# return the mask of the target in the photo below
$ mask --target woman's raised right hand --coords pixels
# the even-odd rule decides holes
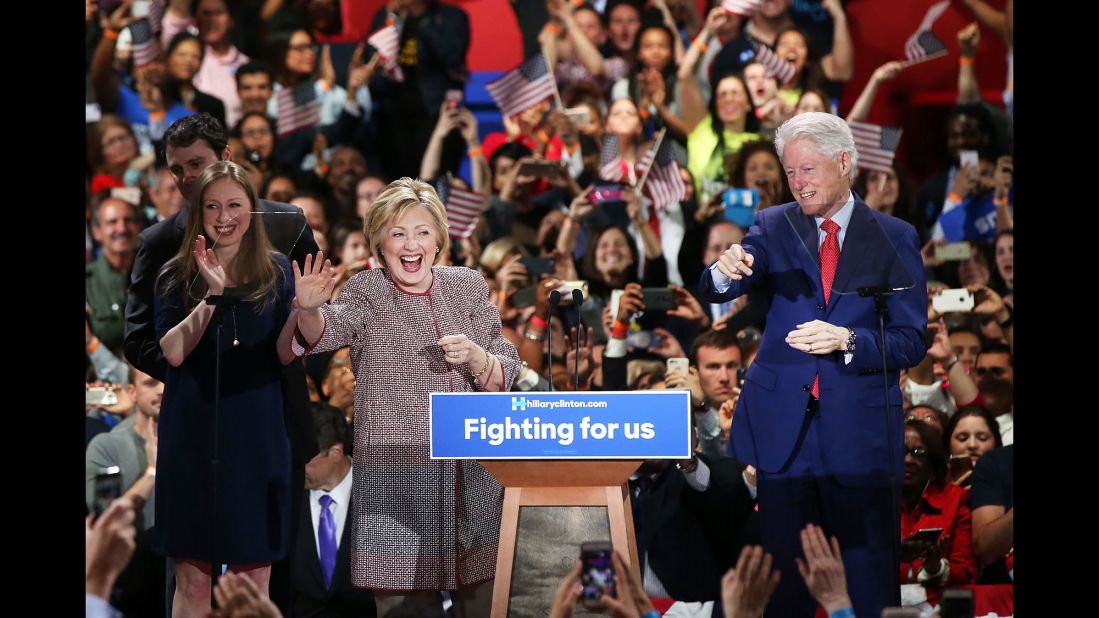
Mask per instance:
[[[206,249],[206,236],[199,234],[195,241],[194,256],[200,273],[207,285],[210,295],[219,295],[223,294],[227,278],[225,270],[218,259],[213,249]]]
[[[293,262],[293,268],[295,280],[295,296],[293,302],[293,308],[301,310],[310,310],[318,308],[330,299],[335,283],[334,269],[330,260],[324,259],[323,251],[318,251],[315,261],[312,255],[307,255],[305,259],[305,270],[304,275],[299,268],[297,262]]]

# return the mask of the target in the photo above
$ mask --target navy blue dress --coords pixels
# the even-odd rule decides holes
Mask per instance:
[[[257,303],[242,301],[233,308],[219,305],[201,340],[180,367],[168,367],[160,415],[155,507],[154,549],[168,557],[214,562],[214,501],[211,456],[213,452],[216,336],[220,324],[221,376],[218,430],[217,513],[217,561],[229,564],[253,564],[275,561],[286,556],[289,532],[290,450],[284,422],[280,367],[276,347],[277,337],[287,318],[294,291],[294,279],[288,258],[281,254],[272,254],[280,268],[270,301],[261,313],[256,312]],[[166,274],[157,280],[154,309],[156,334],[158,340],[188,315],[178,288],[165,293]],[[237,348],[232,345],[235,336],[241,342]]]

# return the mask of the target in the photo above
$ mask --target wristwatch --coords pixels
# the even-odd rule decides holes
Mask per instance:
[[[849,336],[846,343],[845,353],[852,354],[855,352],[856,342],[856,333],[853,328],[847,327],[847,329],[849,332]]]

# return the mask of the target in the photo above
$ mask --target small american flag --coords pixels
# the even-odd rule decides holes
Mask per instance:
[[[863,169],[885,172],[891,171],[896,149],[902,134],[902,128],[883,126],[855,121],[849,122],[858,154],[858,166]]]
[[[160,51],[158,42],[154,34],[148,18],[142,18],[132,22],[129,26],[133,44],[132,55],[135,66],[144,66],[155,60],[158,56]]]
[[[282,88],[278,95],[277,124],[279,137],[283,136],[304,128],[314,127],[318,124],[320,112],[320,101],[316,96],[314,80],[308,80],[292,88]]]
[[[383,66],[384,72],[392,77],[397,81],[403,81],[404,76],[398,64],[398,55],[400,35],[395,25],[390,23],[369,37],[367,42],[377,50],[383,59]]]
[[[616,135],[605,136],[603,145],[600,156],[600,177],[605,180],[615,182],[620,182],[624,179],[623,162],[618,147],[618,139]]]
[[[753,43],[756,55],[756,61],[760,62],[764,67],[768,76],[773,76],[779,81],[780,85],[786,85],[792,81],[795,75],[796,70],[793,64],[781,58],[765,45],[755,40]]]
[[[907,40],[905,44],[905,55],[907,60],[912,61],[919,60],[946,51],[946,45],[932,33],[933,24],[949,6],[949,0],[943,0],[930,7],[919,27]]]
[[[727,12],[736,14],[747,17],[753,16],[759,9],[762,4],[763,0],[724,0],[721,6]]]
[[[465,190],[453,184],[448,177],[444,177],[437,182],[437,192],[446,209],[449,235],[453,238],[465,239],[471,236],[474,232],[480,219],[485,199],[481,194]]]
[[[554,76],[548,71],[544,56],[540,53],[533,56],[500,78],[485,86],[505,116],[514,116],[542,101],[546,98],[554,95],[555,89]]]
[[[673,154],[671,140],[664,139],[662,134],[657,144],[653,147],[638,161],[637,168],[639,173],[643,173],[652,163],[652,168],[645,180],[645,185],[648,189],[651,198],[658,208],[681,201],[685,197],[686,189],[681,176],[678,165]]]

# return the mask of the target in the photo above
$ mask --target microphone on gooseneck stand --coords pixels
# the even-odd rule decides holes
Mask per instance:
[[[576,327],[577,331],[575,339],[573,343],[575,348],[574,369],[574,390],[579,390],[579,374],[580,344],[581,338],[587,334],[581,319],[581,306],[584,300],[583,292],[575,287],[572,291],[572,304],[575,310],[576,316]]]
[[[547,339],[547,367],[550,390],[553,390],[552,373],[552,331],[551,327],[552,317],[552,313],[557,307],[561,300],[561,293],[557,290],[552,290],[549,295],[549,302],[551,310],[550,320],[547,321],[546,331]]]

